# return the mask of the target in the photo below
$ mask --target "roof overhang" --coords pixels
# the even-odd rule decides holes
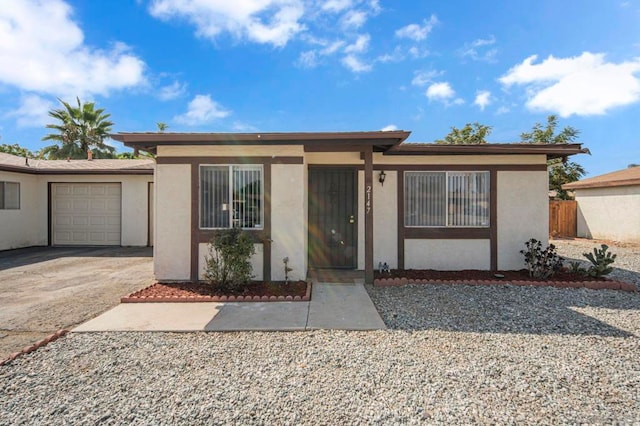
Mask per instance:
[[[313,132],[279,133],[146,133],[119,133],[110,135],[112,139],[122,142],[126,146],[155,154],[158,146],[201,145],[302,145],[310,150],[327,150],[319,147],[353,147],[372,146],[374,151],[383,152],[401,143],[411,134],[407,131],[370,131],[366,132]]]
[[[549,159],[554,159],[558,158],[565,159],[569,156],[582,153],[590,153],[588,149],[582,148],[582,144],[554,144],[496,143],[466,145],[405,143],[400,145],[395,146],[384,153],[384,155],[528,155],[544,155]]]
[[[34,168],[0,164],[0,171],[39,175],[154,175],[154,169],[98,169],[68,169]]]

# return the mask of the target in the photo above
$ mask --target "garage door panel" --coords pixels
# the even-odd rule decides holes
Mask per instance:
[[[52,184],[52,236],[54,245],[120,245],[121,239],[121,187],[119,183],[75,183],[71,184]]]

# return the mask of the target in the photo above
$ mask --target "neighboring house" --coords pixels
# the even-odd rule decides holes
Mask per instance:
[[[61,245],[100,245],[145,246],[152,243],[151,227],[152,185],[155,162],[151,160],[36,160],[0,153],[0,250],[32,246]]]
[[[563,189],[575,191],[575,199],[577,203],[577,233],[579,237],[606,239],[625,242],[640,242],[640,167],[632,167],[625,169],[585,179],[575,182],[563,185]]]
[[[579,144],[553,145],[519,144],[449,145],[402,143],[411,133],[403,131],[375,132],[313,133],[262,133],[240,134],[206,133],[122,133],[111,136],[128,146],[157,154],[155,185],[156,208],[154,261],[156,278],[163,280],[196,280],[202,277],[208,243],[217,230],[237,226],[246,229],[254,239],[256,252],[252,259],[256,279],[284,280],[283,258],[288,257],[293,279],[304,279],[309,268],[340,268],[364,270],[367,283],[372,281],[374,269],[382,262],[393,268],[430,268],[444,270],[475,269],[490,270],[523,268],[523,261],[519,251],[531,237],[546,241],[548,234],[548,190],[547,159],[562,158],[581,152]]]

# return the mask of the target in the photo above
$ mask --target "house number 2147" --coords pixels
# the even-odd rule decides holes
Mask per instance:
[[[366,190],[366,200],[365,204],[366,206],[366,214],[369,215],[371,211],[371,201],[372,191],[372,187],[371,185],[367,185]]]

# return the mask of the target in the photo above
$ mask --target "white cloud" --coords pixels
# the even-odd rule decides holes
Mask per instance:
[[[492,102],[491,95],[490,91],[484,90],[476,92],[476,98],[475,96],[474,104],[478,106],[481,110],[483,110]]]
[[[197,125],[206,124],[219,119],[224,118],[230,115],[231,111],[225,109],[219,104],[216,101],[212,100],[210,95],[196,95],[192,101],[188,105],[187,112],[173,118],[176,122],[188,125]]]
[[[342,59],[342,63],[350,70],[355,73],[359,73],[371,71],[372,67],[370,64],[366,64],[361,60],[353,55],[347,55]]]
[[[325,48],[320,50],[321,55],[330,55],[336,52],[341,48],[344,46],[345,42],[341,40],[340,40],[327,44]]]
[[[401,38],[407,38],[416,41],[420,41],[426,39],[428,35],[436,24],[439,22],[435,15],[431,15],[431,17],[427,20],[425,19],[422,26],[418,24],[410,24],[395,31],[396,37]]]
[[[157,97],[161,100],[165,101],[174,99],[179,97],[186,93],[186,84],[178,82],[179,81],[174,81],[172,84],[160,87],[157,93]]]
[[[513,67],[498,80],[505,86],[520,85],[525,86],[527,95],[526,107],[533,111],[556,113],[563,117],[574,115],[599,115],[607,113],[612,108],[631,104],[640,101],[640,58],[620,63],[606,62],[604,54],[596,54],[585,52],[579,56],[564,58],[549,57],[538,64],[533,64],[537,59],[537,55],[530,56],[521,63]]]
[[[459,105],[464,103],[463,99],[456,97],[456,93],[448,82],[432,83],[427,89],[425,93],[426,97],[431,101],[438,101],[443,102],[446,106],[453,105]]]
[[[381,131],[394,131],[398,130],[398,127],[395,125],[393,123],[382,128]]]
[[[509,108],[505,106],[501,106],[496,110],[496,114],[499,115],[505,114],[509,112],[510,112],[510,108]]]
[[[366,51],[368,47],[370,39],[370,34],[364,34],[358,36],[357,40],[353,43],[345,47],[344,51],[347,53],[360,53]]]
[[[145,63],[131,52],[127,46],[117,42],[107,49],[97,49],[84,44],[84,34],[76,22],[72,20],[72,8],[62,0],[22,0],[11,2],[10,8],[7,4],[0,8],[0,82],[17,88],[24,91],[67,97],[74,96],[87,96],[93,94],[108,95],[111,91],[145,85]]]
[[[341,24],[343,28],[351,28],[355,29],[359,28],[365,24],[367,19],[367,13],[361,10],[350,10],[343,16],[341,20]]]
[[[486,39],[477,39],[470,43],[465,44],[462,49],[459,50],[459,54],[463,57],[468,57],[476,61],[495,62],[498,51],[497,49],[492,47],[496,42],[496,38],[492,35]]]
[[[16,119],[16,122],[19,127],[42,127],[47,124],[53,119],[48,116],[48,113],[54,106],[52,102],[39,96],[31,94],[22,96],[19,108],[8,113],[6,117],[12,117]]]
[[[352,0],[328,0],[323,3],[321,7],[322,10],[333,12],[339,12],[348,8],[352,5]]]
[[[411,84],[415,86],[425,86],[433,81],[433,79],[443,74],[443,71],[429,70],[430,71],[419,70],[414,72],[414,77],[412,80]]]
[[[314,50],[307,51],[301,52],[296,63],[299,67],[304,68],[315,68],[318,64],[318,53]]]
[[[304,30],[304,26],[299,22],[305,12],[302,0],[213,0],[209,1],[195,0],[153,0],[149,9],[152,16],[164,20],[169,20],[175,18],[184,18],[196,26],[196,34],[201,37],[213,40],[223,33],[228,33],[239,39],[247,39],[254,42],[273,45],[277,47],[283,47],[294,36]]]

